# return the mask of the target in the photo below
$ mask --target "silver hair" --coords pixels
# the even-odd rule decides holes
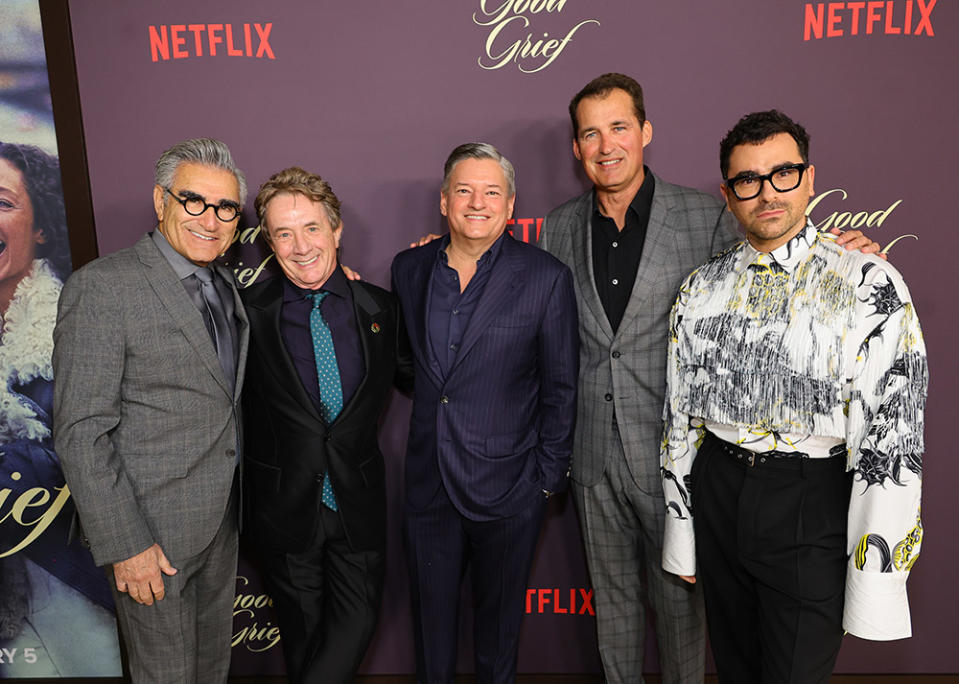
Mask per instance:
[[[232,173],[239,184],[239,204],[244,205],[247,194],[247,184],[243,172],[236,166],[229,148],[221,141],[209,138],[198,138],[185,140],[174,145],[162,153],[156,164],[155,173],[155,183],[163,187],[170,188],[180,163],[194,163],[221,169]]]
[[[472,142],[459,145],[451,152],[444,165],[444,176],[441,191],[445,194],[449,189],[450,180],[454,167],[460,162],[466,159],[490,159],[496,161],[501,167],[507,182],[509,197],[513,197],[515,193],[515,170],[510,161],[504,156],[491,144],[479,142]]]

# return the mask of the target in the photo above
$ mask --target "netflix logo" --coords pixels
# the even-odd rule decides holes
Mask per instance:
[[[938,0],[860,0],[848,2],[827,2],[809,3],[805,4],[804,29],[804,40],[863,35],[896,35],[935,36],[931,15]]]
[[[526,614],[550,614],[585,615],[595,615],[592,603],[594,589],[578,588],[561,589],[557,588],[543,588],[533,589],[529,588],[526,593]]]
[[[269,41],[273,23],[245,23],[240,25],[226,24],[193,24],[149,25],[148,31],[151,59],[154,62],[193,57],[218,56],[275,59],[275,55]]]
[[[534,244],[538,242],[541,229],[544,218],[523,218],[509,219],[507,222],[507,229],[514,238],[523,242]]]

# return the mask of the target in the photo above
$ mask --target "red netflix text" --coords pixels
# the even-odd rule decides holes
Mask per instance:
[[[593,589],[579,588],[560,589],[556,588],[541,588],[537,589],[527,589],[526,596],[526,613],[584,615],[595,615],[592,604]]]
[[[507,221],[507,229],[514,238],[523,242],[534,244],[538,241],[542,225],[544,218],[516,218]]]
[[[273,60],[275,56],[269,41],[273,23],[245,23],[241,25],[225,24],[179,24],[152,26],[148,27],[151,58],[153,62],[192,57],[217,56],[265,58]]]
[[[849,2],[806,3],[805,7],[804,26],[804,40],[861,35],[935,35],[930,15],[939,0],[860,0]]]

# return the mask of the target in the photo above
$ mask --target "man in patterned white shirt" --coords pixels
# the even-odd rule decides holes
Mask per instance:
[[[663,567],[691,582],[702,580],[711,642],[721,682],[827,682],[845,631],[868,640],[889,640],[912,635],[905,583],[921,544],[920,499],[924,407],[928,374],[922,336],[908,290],[898,272],[881,258],[839,248],[831,235],[818,232],[804,214],[813,190],[815,168],[809,164],[806,130],[777,110],[746,115],[721,143],[722,192],[728,207],[745,229],[747,239],[708,261],[685,280],[671,314],[662,469],[667,508]]]

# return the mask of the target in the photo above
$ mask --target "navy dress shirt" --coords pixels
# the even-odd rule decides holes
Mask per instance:
[[[338,265],[320,289],[330,293],[321,303],[321,312],[330,329],[341,380],[344,408],[358,389],[365,373],[365,366],[359,331],[357,327],[352,295],[346,278]],[[319,410],[320,400],[316,367],[309,319],[314,302],[306,296],[313,291],[298,287],[284,276],[283,299],[280,318],[280,332],[301,381],[314,406]]]
[[[449,266],[446,251],[450,241],[448,233],[442,238],[443,242],[438,252],[430,283],[428,322],[430,340],[434,357],[439,364],[439,376],[445,378],[455,362],[461,344],[470,319],[489,279],[493,264],[499,253],[504,239],[508,239],[505,232],[477,261],[476,271],[464,291],[460,293],[460,283],[457,271]]]

